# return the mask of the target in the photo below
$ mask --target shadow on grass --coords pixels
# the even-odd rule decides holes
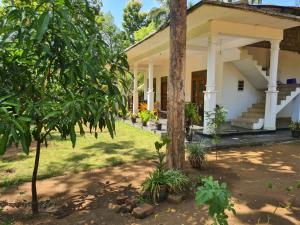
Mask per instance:
[[[122,150],[132,148],[134,147],[134,142],[132,141],[120,141],[117,143],[111,143],[99,142],[89,146],[83,148],[83,149],[88,150],[97,150],[102,151],[107,154],[117,154],[118,152],[118,150]]]

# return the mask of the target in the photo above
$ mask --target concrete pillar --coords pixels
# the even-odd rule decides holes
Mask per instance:
[[[207,113],[214,112],[216,105],[217,92],[216,91],[216,61],[217,41],[217,37],[215,36],[210,36],[208,40],[208,48],[207,69],[207,79],[206,90],[204,93],[204,123],[203,132],[206,134],[211,134],[212,132],[209,126],[208,127],[208,123],[211,118],[208,118]]]
[[[276,111],[278,95],[277,86],[277,81],[278,65],[279,55],[280,47],[279,49],[280,40],[273,40],[272,42],[271,40],[270,65],[270,72],[268,85],[268,89],[266,92],[266,103],[265,108],[264,129],[267,130],[276,130],[276,121],[277,115]]]
[[[154,66],[152,61],[149,61],[148,68],[148,82],[149,82],[148,86],[147,99],[148,110],[152,111],[154,107],[154,99],[153,84],[153,80]]]
[[[292,117],[292,121],[296,122],[300,122],[300,95],[298,95],[293,101]]]
[[[136,63],[134,66],[134,71],[133,88],[133,111],[132,113],[136,115],[137,115],[139,111],[138,109],[139,105],[138,98],[138,83],[137,85],[138,81],[138,66]]]

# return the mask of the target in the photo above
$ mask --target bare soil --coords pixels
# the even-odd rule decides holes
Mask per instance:
[[[113,208],[117,197],[122,194],[133,196],[137,195],[139,186],[148,173],[153,170],[153,162],[142,161],[138,163],[106,168],[92,171],[66,175],[44,180],[38,182],[38,190],[40,202],[41,213],[38,218],[30,218],[30,183],[26,183],[17,187],[11,187],[0,196],[0,204],[4,209],[1,218],[9,217],[14,219],[15,224],[58,224],[71,225],[78,224],[129,225],[146,224],[181,225],[212,224],[207,215],[207,207],[197,207],[194,202],[194,194],[190,193],[182,203],[177,205],[166,202],[155,206],[155,214],[143,220],[138,220],[127,214],[117,214]],[[237,212],[236,216],[229,214],[229,224],[264,224],[285,225],[300,224],[300,190],[295,186],[300,179],[300,142],[295,142],[269,146],[255,147],[219,151],[217,161],[214,152],[208,156],[208,168],[203,171],[194,170],[186,162],[186,173],[195,179],[199,175],[203,176],[212,175],[217,179],[227,183],[232,194],[232,198]],[[269,188],[271,182],[273,189]]]

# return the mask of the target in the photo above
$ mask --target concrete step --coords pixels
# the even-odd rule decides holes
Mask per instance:
[[[254,124],[252,123],[257,123],[259,119],[260,118],[252,118],[244,117],[240,117],[236,119],[235,118],[236,122],[241,122],[250,123]]]
[[[253,104],[251,108],[259,108],[257,109],[265,108],[265,103],[263,102],[259,102],[261,103],[257,103]]]
[[[232,120],[231,125],[236,127],[240,127],[248,129],[253,129],[253,123],[247,122],[241,122],[236,120]]]
[[[242,117],[247,118],[255,118],[257,119],[264,118],[264,112],[244,112],[242,115]]]
[[[248,112],[259,113],[264,113],[265,111],[265,107],[261,108],[253,108],[253,107],[249,109]]]

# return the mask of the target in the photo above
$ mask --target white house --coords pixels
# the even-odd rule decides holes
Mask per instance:
[[[300,80],[300,8],[279,6],[238,4],[209,1],[202,1],[188,10],[187,23],[187,52],[185,72],[185,101],[194,102],[198,107],[200,113],[214,110],[217,104],[224,107],[228,112],[228,119],[232,125],[252,129],[276,130],[276,119],[281,118],[291,118],[300,122]],[[145,76],[144,80],[145,96],[149,110],[153,109],[154,98],[161,103],[161,110],[167,111],[167,80],[169,68],[169,49],[170,37],[169,26],[167,25],[151,35],[127,49],[128,60],[135,77],[133,95],[133,113],[138,113],[137,72],[144,72]],[[204,119],[204,132],[207,125]]]

